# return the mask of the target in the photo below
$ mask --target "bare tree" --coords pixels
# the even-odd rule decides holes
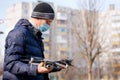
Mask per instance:
[[[108,38],[107,36],[107,32],[108,32],[106,27],[103,26],[105,26],[104,21],[106,20],[101,20],[100,17],[99,10],[100,12],[100,7],[98,7],[98,3],[99,4],[101,3],[97,1],[101,1],[99,0],[87,0],[87,4],[83,3],[80,3],[84,5],[84,9],[80,11],[78,15],[76,16],[72,16],[72,30],[73,36],[75,39],[76,40],[74,44],[75,44],[75,48],[77,48],[75,54],[76,52],[77,59],[75,56],[74,60],[78,59],[82,56],[85,60],[87,62],[82,64],[83,66],[83,64],[87,66],[88,76],[88,80],[93,80],[92,75],[93,77],[92,72],[92,68],[95,61],[97,57],[98,56],[102,53],[106,53],[108,52],[110,47],[107,43],[108,43],[107,38]]]

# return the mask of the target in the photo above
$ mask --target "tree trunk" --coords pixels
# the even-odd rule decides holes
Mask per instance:
[[[88,64],[88,80],[92,80],[92,61],[89,61]]]

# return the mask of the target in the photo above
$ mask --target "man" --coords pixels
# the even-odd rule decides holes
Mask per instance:
[[[37,57],[44,58],[44,53],[43,55],[44,49],[44,48],[41,35],[42,35],[42,32],[47,31],[49,27],[49,26],[54,18],[54,12],[51,6],[47,3],[39,3],[33,10],[30,21],[29,21],[25,19],[20,19],[15,26],[15,28],[11,31],[9,33],[6,39],[5,50],[4,68],[3,80],[49,80],[48,78],[48,74],[49,72],[53,72],[61,70],[61,68],[59,67],[54,67],[53,69],[49,69],[44,67],[44,63],[42,61],[41,63],[37,65],[33,64],[29,64],[29,62],[22,61],[23,56],[24,58],[29,60],[32,57]]]

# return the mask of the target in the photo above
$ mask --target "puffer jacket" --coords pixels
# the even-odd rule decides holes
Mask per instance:
[[[44,58],[44,53],[43,55],[44,49],[44,48],[42,40],[43,38],[41,37],[42,33],[33,27],[29,21],[25,19],[20,19],[15,26],[15,28],[9,32],[9,33],[6,39],[5,50],[4,68],[3,79],[4,80],[49,80],[48,78],[48,74],[38,74],[37,71],[37,65],[32,64],[32,65],[26,62],[22,62],[21,59],[24,55],[26,58],[33,57],[37,57]]]

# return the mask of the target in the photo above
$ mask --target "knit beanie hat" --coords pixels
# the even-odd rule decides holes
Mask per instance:
[[[35,8],[33,10],[31,17],[35,18],[44,19],[54,19],[54,15],[55,17],[54,12],[54,11],[52,7],[47,3],[41,3],[37,4]]]

